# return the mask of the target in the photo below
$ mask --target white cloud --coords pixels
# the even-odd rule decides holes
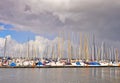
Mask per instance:
[[[2,26],[0,26],[0,31],[4,30],[4,27]]]
[[[120,6],[120,1],[118,0],[114,1],[114,0],[72,0],[16,0],[5,0],[0,2],[0,21],[3,22],[12,24],[15,26],[14,30],[30,31],[38,34],[46,32],[50,33],[51,32],[57,32],[61,31],[62,33],[63,29],[65,32],[70,31],[88,33],[86,32],[93,33],[94,33],[98,39],[104,40],[105,39],[109,40],[111,42],[120,41],[119,34],[120,36],[120,27],[119,29],[120,23],[120,10],[119,12]]]
[[[44,57],[46,54],[46,52],[48,57],[49,55],[49,58],[52,54],[53,46],[54,48],[54,52],[57,57],[58,55],[58,42],[59,44],[59,51],[61,52],[63,51],[65,57],[67,56],[68,50],[68,40],[69,39],[65,38],[64,42],[61,38],[57,37],[52,40],[50,40],[46,38],[40,36],[36,36],[35,39],[36,40],[29,40],[29,42],[21,43],[19,43],[13,39],[12,38],[9,34],[8,36],[7,36],[4,38],[0,38],[0,56],[3,56],[4,55],[5,47],[5,40],[6,42],[6,56],[24,57],[27,57],[28,53],[28,45],[29,47],[29,56],[32,57],[36,56],[38,57],[42,57],[40,56]],[[77,48],[79,47],[79,37],[76,41],[74,38],[75,37],[71,38],[72,49],[73,47],[72,51],[74,54],[79,54],[77,50],[78,50]],[[119,43],[120,45],[120,42],[119,41],[113,42],[109,42],[108,44],[108,40],[104,40],[106,47],[106,48],[109,47],[116,48],[120,47]],[[88,44],[89,42],[88,46],[90,55],[89,53],[90,56],[92,52],[91,53],[92,39],[90,38],[88,38]],[[101,40],[96,40],[96,47],[99,48],[101,47],[101,42],[102,44]],[[82,42],[83,54],[84,52],[84,38],[82,38]],[[7,37],[7,42],[6,40]],[[77,53],[75,52],[77,51]],[[73,55],[75,56],[77,55]]]
[[[35,40],[31,40],[30,39],[29,44],[28,43],[28,42],[23,43],[19,43],[13,39],[12,39],[10,35],[9,35],[4,38],[0,38],[0,55],[3,56],[4,55],[5,47],[6,49],[6,56],[17,56],[15,57],[20,56],[24,57],[27,56],[28,49],[28,45],[29,45],[29,54],[30,57],[34,57],[36,53],[36,56],[37,54],[39,58],[41,56],[39,55],[44,55],[45,49],[49,46],[50,46],[49,50],[51,50],[51,47],[54,42],[54,44],[57,43],[56,39],[52,40],[49,40],[40,36],[36,36]],[[7,42],[6,44],[6,48],[5,45],[5,40]],[[6,39],[7,37],[7,41]]]

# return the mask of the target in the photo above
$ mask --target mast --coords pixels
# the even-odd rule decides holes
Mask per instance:
[[[6,48],[7,44],[7,38],[5,38],[5,42],[4,49],[4,57],[6,57],[6,50],[7,46]]]
[[[71,58],[75,58],[76,54],[75,56],[75,46],[73,45],[71,45]],[[71,41],[73,44],[75,41],[74,32],[72,32]]]
[[[111,50],[111,54],[112,62],[115,60],[114,56],[115,56],[114,52],[114,48],[112,46]]]
[[[82,34],[80,32],[80,47],[79,45],[80,50],[79,59],[83,60],[82,59]]]
[[[34,55],[34,47],[32,43],[31,53],[33,58],[35,58]]]
[[[104,42],[102,42],[101,49],[101,60],[105,59],[104,58]]]
[[[37,58],[37,54],[36,45],[34,45],[34,54],[35,58]]]
[[[23,52],[21,44],[20,47],[20,58],[23,58]]]
[[[84,48],[85,60],[88,61],[89,61],[88,58],[88,53],[89,55],[88,50],[88,40],[86,34],[85,36],[84,44]]]
[[[75,49],[76,60],[80,60],[80,45],[79,41],[80,43],[79,38],[79,33],[77,33],[76,39],[73,41],[77,41],[77,45]]]
[[[45,54],[45,58],[49,57],[48,56],[48,45],[46,48]]]
[[[19,52],[19,56],[18,56],[20,59],[21,55],[21,46],[20,44]]]
[[[98,54],[97,61],[100,61],[100,58],[101,52],[99,47],[97,50],[98,52],[97,56]]]
[[[68,33],[68,56],[71,62],[71,44],[70,39],[70,35]]]
[[[62,39],[61,50],[61,56],[63,59],[64,53],[64,31],[62,34]]]
[[[39,45],[38,47],[38,52],[37,57],[41,58],[40,49]]]
[[[52,60],[56,59],[55,58],[54,51],[54,45],[52,45]]]
[[[107,48],[106,51],[106,60],[109,60],[109,56],[110,56],[109,52],[109,48]]]
[[[118,49],[116,47],[116,52],[115,56],[116,54],[115,59],[116,57],[115,62],[118,62],[118,57],[119,53],[118,55]]]
[[[57,53],[59,59],[60,58],[61,58],[60,46],[60,34],[58,34],[58,44],[57,48],[58,54]]]
[[[111,63],[112,59],[112,52],[110,47],[109,49],[109,60]]]
[[[29,37],[28,39],[27,50],[27,57],[29,60]]]
[[[95,61],[96,59],[96,54],[95,41],[95,36],[93,34],[93,38],[92,51],[92,60]]]

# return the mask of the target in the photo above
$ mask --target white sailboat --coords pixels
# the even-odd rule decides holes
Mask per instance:
[[[120,62],[118,61],[118,57],[119,53],[118,55],[118,49],[116,47],[115,52],[115,61],[113,62],[113,66],[120,66]]]
[[[62,37],[60,38],[60,33],[59,36],[58,36],[59,38],[58,38],[58,47],[57,46],[58,54],[57,55],[58,55],[57,62],[55,63],[56,64],[56,66],[64,66],[64,63],[63,62],[61,62],[61,59],[63,58],[63,55],[62,54],[63,54],[63,51],[62,48],[64,43],[64,41]],[[61,39],[61,40],[60,40]]]
[[[110,64],[104,59],[105,57],[105,51],[104,42],[102,42],[101,51],[101,60],[99,62],[101,66],[108,66]]]

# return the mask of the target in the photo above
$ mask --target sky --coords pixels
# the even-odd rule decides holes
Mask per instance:
[[[31,37],[29,38],[33,40],[35,36],[35,34],[31,32],[27,31],[20,31],[12,30],[10,29],[14,28],[14,26],[10,24],[8,24],[0,23],[1,29],[0,33],[0,37],[5,38],[6,36],[11,35],[11,37],[20,43],[27,42],[28,41],[28,37]]]
[[[56,33],[61,32],[79,32],[83,33],[94,34],[96,38],[97,41],[106,41],[104,42],[109,43],[113,46],[118,46],[116,47],[120,48],[120,10],[120,1],[118,0],[70,0],[16,0],[1,0],[0,3],[0,36],[1,38],[5,38],[6,36],[10,35],[12,39],[20,43],[24,43],[28,41],[28,36],[31,40],[35,40],[35,37],[38,36],[45,38],[54,40],[56,36]]]

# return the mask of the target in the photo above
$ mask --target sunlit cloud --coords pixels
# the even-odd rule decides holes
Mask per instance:
[[[63,32],[63,31],[67,32],[71,31],[72,32],[93,33],[95,34],[97,40],[111,42],[115,44],[116,40],[119,47],[120,43],[119,45],[120,37],[119,39],[120,31],[119,33],[120,29],[120,10],[119,12],[120,6],[120,1],[108,0],[110,1],[100,0],[18,0],[20,1],[12,0],[5,0],[0,2],[0,22],[2,22],[6,24],[10,24],[14,25],[14,26],[13,30],[20,31],[29,31],[38,34],[45,33],[49,34],[54,33],[56,33],[60,31]],[[4,28],[0,28],[1,30]]]

